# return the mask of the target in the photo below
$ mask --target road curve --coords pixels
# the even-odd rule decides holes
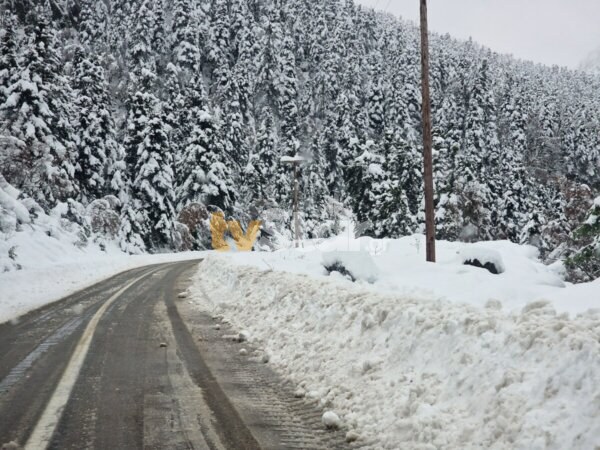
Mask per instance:
[[[235,344],[226,342],[217,333],[209,315],[190,308],[178,295],[186,287],[197,262],[180,262],[150,266],[125,272],[22,317],[17,322],[0,324],[0,446],[13,443],[24,449],[262,449],[304,448],[309,449],[344,448],[340,434],[324,432],[318,421],[319,411],[297,401],[270,370],[239,358]]]

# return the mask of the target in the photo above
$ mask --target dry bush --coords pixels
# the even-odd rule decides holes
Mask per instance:
[[[87,214],[92,232],[104,235],[111,238],[115,238],[117,236],[120,224],[120,219],[118,214],[112,209],[110,200],[105,199],[98,199],[89,204],[87,208]]]

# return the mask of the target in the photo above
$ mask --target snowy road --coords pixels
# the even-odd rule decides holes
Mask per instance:
[[[212,317],[196,308],[189,308],[183,294],[196,265],[194,261],[151,266],[123,273],[23,317],[19,321],[0,325],[0,445],[14,442],[27,449],[133,449],[140,448],[157,449],[174,448],[227,449],[344,448],[342,436],[322,429],[319,412],[293,396],[293,388],[284,384],[263,362],[249,356],[252,349],[248,344],[222,338],[234,330],[218,330]]]

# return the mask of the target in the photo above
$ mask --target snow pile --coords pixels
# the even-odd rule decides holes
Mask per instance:
[[[600,399],[598,384],[600,377],[600,312],[587,312],[571,319],[567,314],[557,314],[548,302],[536,302],[510,314],[500,310],[500,301],[487,301],[487,308],[401,294],[390,296],[364,289],[369,286],[237,265],[226,255],[211,255],[200,265],[191,297],[201,308],[210,308],[240,329],[247,330],[255,343],[271,356],[271,363],[298,385],[298,392],[340,417],[340,425],[372,448],[451,449],[592,449],[600,445]],[[505,274],[494,276],[481,269],[461,267],[468,272],[476,271],[481,280],[500,278],[512,272],[508,260]],[[430,268],[430,281],[439,274]],[[298,268],[297,261],[287,264]]]
[[[335,271],[343,275],[347,274],[352,281],[361,280],[370,283],[375,283],[378,276],[378,270],[371,257],[367,252],[345,252],[335,251],[333,252],[324,252],[322,258],[322,264],[330,274]]]
[[[386,294],[390,293],[425,299],[442,299],[454,302],[466,303],[483,308],[490,301],[498,302],[505,311],[518,311],[531,302],[550,301],[557,312],[575,314],[600,307],[600,280],[590,283],[574,285],[564,282],[562,277],[563,267],[560,262],[548,267],[539,261],[537,249],[532,246],[515,244],[507,241],[493,241],[468,244],[457,242],[437,241],[437,265],[425,262],[425,238],[420,235],[410,236],[395,240],[387,239],[378,240],[367,237],[355,239],[350,235],[342,235],[331,239],[305,242],[303,248],[298,249],[290,248],[272,252],[230,253],[226,255],[233,262],[258,268],[310,275],[314,277],[327,277],[328,273],[323,266],[323,260],[336,252],[368,255],[370,260],[357,260],[355,265],[365,264],[365,270],[376,273],[376,280],[372,284],[360,279],[355,283],[367,289]],[[463,264],[465,257],[477,257],[487,261],[492,261],[503,269],[501,274],[495,275],[484,269]],[[352,282],[341,276],[329,278],[343,286],[353,285]]]

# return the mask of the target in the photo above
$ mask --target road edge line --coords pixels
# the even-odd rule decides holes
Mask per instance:
[[[104,303],[94,315],[88,324],[76,346],[54,391],[35,427],[24,446],[24,450],[41,450],[47,448],[60,421],[62,414],[71,394],[74,385],[77,380],[92,341],[97,325],[108,308],[127,290],[142,279],[159,270],[155,269],[146,273],[132,281],[117,292]]]

